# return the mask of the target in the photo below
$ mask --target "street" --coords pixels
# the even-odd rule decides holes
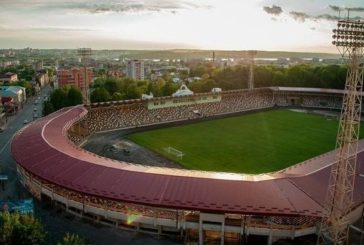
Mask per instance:
[[[5,191],[0,192],[0,200],[15,199],[26,195],[23,188],[22,188],[17,180],[15,163],[11,156],[10,147],[12,138],[15,133],[24,126],[24,121],[27,120],[29,124],[33,119],[34,112],[34,108],[37,108],[37,113],[40,117],[42,113],[43,98],[48,95],[51,91],[51,87],[48,86],[41,90],[40,94],[27,99],[27,102],[24,104],[22,109],[16,114],[8,117],[7,122],[4,128],[4,131],[0,133],[0,174],[7,175],[9,180],[5,184]],[[40,102],[36,105],[34,105],[34,101],[40,97]]]

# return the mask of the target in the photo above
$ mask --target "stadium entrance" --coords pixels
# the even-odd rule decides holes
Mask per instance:
[[[301,101],[302,100],[298,97],[287,97],[287,101],[290,106],[298,106],[302,104]]]

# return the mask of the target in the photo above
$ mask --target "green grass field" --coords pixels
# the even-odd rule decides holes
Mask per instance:
[[[261,173],[279,170],[329,151],[334,149],[336,140],[338,121],[333,119],[328,119],[322,116],[287,110],[273,110],[275,111],[259,112],[241,116],[196,123],[182,126],[171,127],[132,134],[128,136],[129,139],[164,156],[177,162],[188,169],[246,173]],[[185,154],[181,162],[176,156],[168,154],[164,149],[169,146],[174,147]]]

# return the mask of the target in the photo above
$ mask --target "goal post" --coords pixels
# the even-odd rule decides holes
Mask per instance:
[[[180,158],[182,161],[184,154],[182,151],[177,150],[177,149],[170,146],[169,146],[166,148],[164,149],[168,152],[167,153],[175,156]]]

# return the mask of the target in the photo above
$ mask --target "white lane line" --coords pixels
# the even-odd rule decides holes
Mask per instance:
[[[10,138],[0,151],[0,155],[2,153],[10,142],[12,138]]]

